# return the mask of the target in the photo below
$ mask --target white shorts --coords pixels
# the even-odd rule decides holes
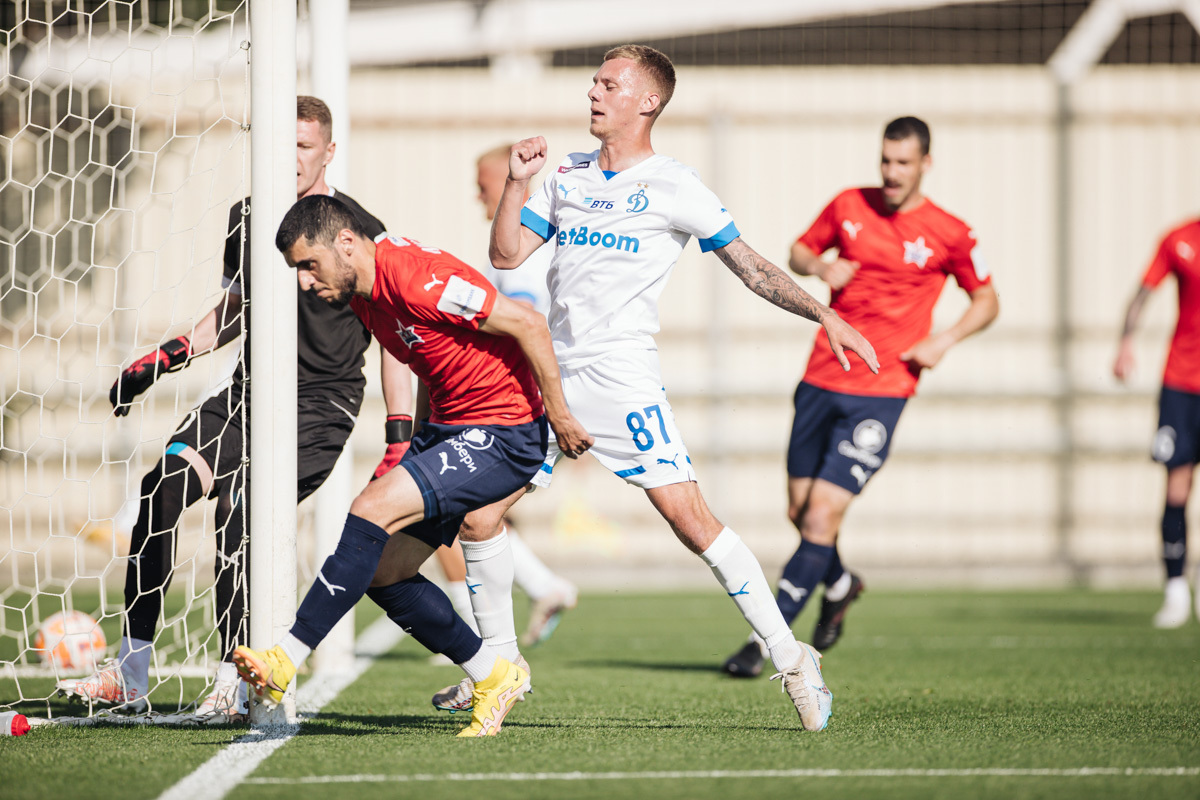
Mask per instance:
[[[662,383],[657,352],[640,350],[619,351],[577,369],[560,367],[565,398],[572,413],[595,440],[590,452],[603,466],[628,482],[645,489],[696,480],[696,475],[676,423]],[[563,456],[551,435],[546,461],[531,483],[540,488],[551,484],[553,468]]]

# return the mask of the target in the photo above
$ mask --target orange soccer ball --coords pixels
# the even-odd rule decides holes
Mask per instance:
[[[106,639],[97,621],[88,614],[78,611],[57,612],[47,618],[34,636],[33,647],[43,664],[52,665],[56,670],[71,671],[88,671],[94,669],[103,656],[106,648]]]

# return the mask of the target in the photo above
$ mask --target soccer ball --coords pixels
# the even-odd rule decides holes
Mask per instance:
[[[106,641],[100,626],[92,616],[79,611],[57,612],[46,619],[34,637],[33,646],[43,664],[52,665],[56,670],[71,671],[89,671],[95,668],[105,651]]]

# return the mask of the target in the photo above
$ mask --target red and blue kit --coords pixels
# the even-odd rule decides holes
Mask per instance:
[[[382,345],[426,383],[433,412],[431,422],[449,424],[516,424],[530,421],[543,414],[541,397],[530,368],[515,339],[481,333],[478,326],[492,313],[497,291],[479,272],[448,253],[397,236],[383,236],[377,241],[375,282],[370,300],[355,296],[351,306]]]
[[[926,199],[914,210],[895,214],[887,212],[880,188],[858,188],[841,192],[823,211],[799,242],[818,254],[836,247],[841,258],[861,264],[850,283],[833,293],[829,306],[861,333],[874,346],[881,367],[877,376],[862,368],[844,372],[833,353],[823,329],[819,332],[803,381],[828,390],[859,395],[907,397],[915,393],[919,372],[899,359],[900,354],[929,334],[932,323],[932,311],[950,275],[968,293],[990,282],[990,276],[978,253],[974,234],[966,224]]]
[[[1162,240],[1154,258],[1142,277],[1142,286],[1153,290],[1169,275],[1174,275],[1177,283],[1179,314],[1164,370],[1163,385],[1168,388],[1189,393],[1200,393],[1200,220],[1195,220],[1173,230]]]
[[[478,330],[493,310],[498,292],[480,273],[447,253],[407,239],[382,235],[376,242],[376,273],[370,301],[355,295],[350,304],[367,327],[398,360],[409,365],[428,390],[432,417],[421,425],[399,466],[405,468],[420,488],[424,502],[424,519],[403,530],[433,547],[453,542],[465,513],[509,496],[526,485],[540,469],[547,451],[548,428],[539,391],[526,358],[515,339]]]

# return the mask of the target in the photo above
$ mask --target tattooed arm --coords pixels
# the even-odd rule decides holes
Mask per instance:
[[[724,264],[751,290],[773,304],[794,314],[819,323],[825,328],[832,350],[845,371],[849,371],[851,365],[843,351],[847,349],[857,354],[873,373],[878,373],[878,360],[871,344],[831,309],[819,302],[801,288],[779,268],[757,253],[739,237],[725,246],[714,251]]]

